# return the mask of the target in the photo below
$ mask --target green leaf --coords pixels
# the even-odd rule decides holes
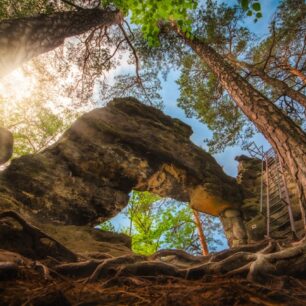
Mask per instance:
[[[254,2],[256,3],[253,3],[252,7],[255,11],[259,12],[261,10],[261,6],[259,2]]]
[[[246,11],[247,9],[248,11],[249,4],[249,0],[241,0],[241,3],[242,9]]]
[[[247,13],[247,16],[252,16],[253,14],[253,13],[250,9]]]

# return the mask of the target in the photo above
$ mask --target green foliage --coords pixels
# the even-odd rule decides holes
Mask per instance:
[[[8,128],[13,132],[14,138],[14,153],[13,157],[17,157],[23,155],[38,152],[53,142],[57,138],[59,134],[63,132],[66,126],[64,119],[54,113],[47,107],[42,104],[41,101],[34,98],[28,98],[23,100],[23,103],[20,103],[14,107],[10,108],[8,105],[9,101],[2,99],[0,101],[0,108],[4,110],[4,111],[0,113],[0,125]]]
[[[247,14],[247,16],[255,16],[255,17],[254,21],[256,22],[262,17],[261,6],[260,2],[257,0],[239,0],[240,3],[242,8]]]
[[[49,14],[55,11],[56,7],[53,1],[45,0],[22,0],[18,1],[12,0],[0,0],[0,20],[4,19],[13,18],[18,18],[27,16],[31,16],[42,13]]]
[[[254,127],[240,111],[234,102],[221,86],[218,79],[207,66],[202,63],[199,58],[187,53],[181,58],[181,74],[177,82],[179,86],[180,96],[178,100],[178,104],[185,112],[188,117],[195,117],[208,126],[213,133],[212,139],[204,139],[211,153],[217,153],[223,151],[226,147],[236,145],[245,145],[255,132]],[[252,35],[245,27],[241,26],[244,17],[244,13],[238,6],[232,7],[212,1],[208,0],[205,6],[195,13],[193,17],[194,23],[194,35],[199,38],[205,41],[221,54],[225,55],[230,54],[235,57],[243,56],[247,51],[248,45],[253,38]]]
[[[108,231],[115,232],[115,228],[113,224],[109,221],[105,221],[107,222],[104,222],[100,224],[97,226],[95,227],[98,229],[104,231]]]
[[[162,235],[161,229],[154,226],[155,222],[153,208],[152,204],[160,199],[159,197],[155,195],[148,192],[138,193],[140,192],[133,192],[130,198],[129,204],[127,208],[126,213],[130,220],[130,226],[128,230],[128,234],[132,236],[132,248],[135,252],[140,254],[149,255],[153,253],[158,249],[160,236]]]
[[[199,8],[199,10],[195,11],[193,15],[193,35],[209,44],[221,54],[227,54],[229,53],[238,56],[247,50],[247,44],[254,39],[253,36],[247,28],[242,25],[245,18],[245,12],[238,6],[229,6],[224,3],[218,4],[218,1],[207,0],[204,6]]]
[[[13,157],[39,152],[56,141],[59,137],[70,125],[83,112],[92,108],[91,101],[82,102],[70,94],[70,99],[66,97],[66,92],[70,90],[70,83],[62,79],[60,83],[57,74],[58,70],[54,69],[54,61],[48,62],[45,58],[40,60],[36,59],[30,64],[24,65],[23,69],[16,70],[11,74],[1,80],[0,87],[0,125],[10,130],[14,136],[14,148]],[[48,55],[48,59],[55,58]],[[65,75],[63,71],[61,75]],[[73,94],[76,94],[74,90]]]
[[[303,9],[302,0],[283,0],[272,23],[277,28],[271,26],[271,35],[260,43],[242,24],[245,16],[239,7],[231,7],[208,0],[205,6],[194,14],[194,35],[205,41],[222,55],[226,57],[250,62],[260,69],[264,69],[267,74],[275,78],[285,80],[289,86],[299,90],[303,90],[301,85],[297,85],[297,80],[289,75],[282,66],[284,62],[295,63],[300,62],[299,66],[302,70],[304,62],[299,55],[303,53],[303,42],[305,30],[305,17],[301,16]],[[240,145],[244,148],[257,130],[240,111],[235,104],[222,88],[214,74],[196,57],[187,53],[181,59],[181,76],[177,82],[180,90],[180,96],[178,100],[178,105],[183,108],[187,116],[197,118],[207,125],[213,132],[213,139],[205,139],[211,153],[216,153],[224,150],[227,146]],[[279,106],[286,114],[298,124],[303,127],[305,123],[304,109],[292,100],[285,97],[265,83],[255,75],[248,75],[247,71],[236,69],[244,77],[248,76],[251,84]],[[295,18],[294,26],[290,16]],[[292,12],[296,7],[298,12]],[[257,4],[253,7],[258,9]]]
[[[150,46],[155,46],[159,44],[158,36],[160,31],[159,25],[163,22],[175,22],[183,32],[187,33],[187,37],[192,35],[192,27],[193,29],[192,21],[189,16],[191,11],[195,11],[198,5],[199,1],[195,0],[144,0],[140,1],[136,0],[102,0],[101,2],[104,7],[109,6],[119,8],[125,16],[130,16],[131,23],[140,26],[144,36]],[[256,0],[239,0],[242,7],[247,13],[250,16],[255,15],[255,21],[262,17],[260,1]]]
[[[260,44],[254,47],[250,55],[254,63],[260,63],[262,68],[265,64],[265,61],[270,52],[271,57],[287,59],[294,62],[297,60],[297,55],[303,53],[303,43],[306,27],[306,14],[305,16],[306,6],[304,0],[283,0],[280,4],[273,20],[270,25],[270,32],[269,36],[261,41]]]
[[[132,248],[134,252],[146,255],[150,255],[160,249],[167,248],[174,248],[181,249],[194,254],[201,254],[201,250],[197,230],[193,218],[193,213],[189,206],[185,203],[167,199],[161,199],[157,196],[148,192],[141,192],[133,191],[128,206],[124,212],[130,222],[130,226],[122,230],[132,237]],[[211,251],[221,244],[220,240],[222,231],[220,225],[215,218],[201,214],[205,225],[205,232],[209,246]]]
[[[305,56],[306,4],[304,0],[284,0],[281,1],[270,25],[270,31],[269,35],[257,43],[247,54],[246,59],[251,63],[271,77],[277,79],[284,81],[287,85],[295,90],[305,94],[306,92],[303,84],[297,76],[290,73],[291,67],[301,72],[302,74],[306,75]],[[304,129],[306,127],[305,116],[305,109],[292,99],[285,96],[280,92],[260,81],[253,78],[252,82],[263,92],[281,108],[284,112],[288,116]]]
[[[150,46],[158,44],[159,24],[164,21],[175,21],[183,31],[188,33],[191,32],[191,21],[188,16],[188,11],[196,9],[197,5],[197,1],[191,0],[144,0],[140,1],[136,0],[107,0],[102,2],[103,6],[113,5],[121,10],[125,16],[130,15],[130,19],[131,23],[141,26],[142,31]]]
[[[214,153],[222,151],[228,146],[244,143],[248,139],[252,137],[254,130],[251,126],[248,126],[248,121],[235,105],[231,99],[223,90],[214,74],[196,58],[190,55],[185,57],[182,63],[181,76],[177,82],[180,90],[180,96],[178,100],[178,104],[185,112],[188,117],[194,116],[209,127],[213,132],[213,138],[204,140],[208,145],[210,153]]]

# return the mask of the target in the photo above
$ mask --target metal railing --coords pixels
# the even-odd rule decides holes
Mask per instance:
[[[290,199],[288,191],[286,177],[282,163],[275,151],[271,148],[265,152],[264,151],[262,146],[258,147],[254,141],[247,148],[250,155],[261,160],[261,175],[260,198],[260,212],[266,216],[267,222],[266,226],[267,230],[267,237],[270,238],[271,234],[276,232],[286,234],[292,233],[294,239],[296,236],[296,232]],[[264,199],[265,197],[266,209],[266,213],[263,212],[263,207]]]

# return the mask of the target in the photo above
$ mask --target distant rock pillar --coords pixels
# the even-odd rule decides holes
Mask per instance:
[[[13,137],[12,133],[8,130],[4,128],[0,127],[0,165],[3,164],[9,160],[12,155],[13,151]]]
[[[239,210],[230,208],[225,210],[220,214],[220,218],[224,228],[225,234],[227,238],[230,247],[234,247],[240,245],[247,244],[248,239],[246,229],[243,221],[241,212]]]

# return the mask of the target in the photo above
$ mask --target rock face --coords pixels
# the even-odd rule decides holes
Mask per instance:
[[[13,151],[13,136],[11,132],[4,128],[0,127],[0,165],[3,164],[9,160],[12,155]]]
[[[265,177],[265,169],[263,169],[263,175],[261,168],[261,160],[244,156],[239,156],[235,158],[239,162],[238,169],[238,174],[237,181],[241,188],[243,195],[243,201],[240,209],[243,217],[243,222],[246,229],[249,243],[262,240],[266,234],[266,208],[267,210],[266,201],[266,191],[264,185],[263,186],[262,211],[260,211],[260,206],[261,198],[260,200],[261,188],[261,179]],[[285,178],[287,185],[295,223],[295,225],[298,236],[300,235],[303,228],[303,224],[301,217],[300,208],[297,189],[288,172],[285,171]],[[271,236],[274,238],[285,238],[290,230],[289,222],[285,223],[286,220],[289,221],[288,213],[285,207],[281,211],[277,211],[278,215],[279,213],[283,214],[278,223],[276,219],[270,226]],[[273,214],[271,214],[271,221],[273,221]]]
[[[64,135],[56,143],[39,154],[24,156],[11,162],[10,166],[0,174],[0,211],[13,210],[30,219],[61,242],[74,249],[73,241],[77,241],[87,249],[89,243],[94,246],[91,250],[98,250],[105,246],[91,242],[99,240],[91,226],[112,217],[128,204],[130,190],[150,191],[163,197],[170,197],[180,201],[190,202],[191,206],[195,209],[221,218],[229,244],[234,246],[264,239],[266,231],[266,221],[264,213],[260,212],[261,161],[244,156],[237,157],[239,163],[237,180],[226,175],[213,157],[192,143],[189,139],[192,133],[191,128],[180,121],[167,116],[157,109],[147,106],[132,98],[114,99],[105,107],[94,110],[80,117]],[[295,220],[300,219],[297,192],[288,175],[288,184],[293,206]],[[11,148],[12,141],[1,141],[2,147]],[[2,139],[11,139],[4,132]],[[70,242],[65,240],[65,235],[69,236]],[[263,211],[267,208],[263,202]]]
[[[10,166],[0,176],[2,198],[1,209],[12,209],[33,214],[41,221],[51,221],[67,225],[83,225],[96,223],[112,217],[128,204],[128,195],[132,189],[150,191],[164,197],[170,197],[182,201],[189,201],[195,209],[218,216],[222,211],[239,207],[241,200],[240,189],[233,178],[226,175],[213,157],[192,143],[189,138],[192,133],[191,128],[180,121],[165,115],[157,109],[147,106],[132,98],[114,99],[106,107],[94,110],[80,117],[62,137],[59,141],[39,154],[26,156],[13,160]]]

